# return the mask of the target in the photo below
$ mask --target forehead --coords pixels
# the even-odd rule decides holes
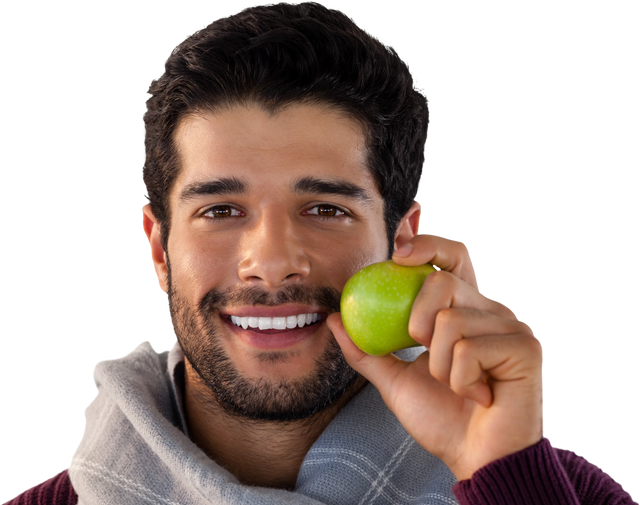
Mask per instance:
[[[297,104],[290,106],[274,114],[269,113],[256,106],[238,106],[214,112],[200,112],[188,115],[180,122],[174,137],[179,156],[181,169],[172,192],[174,195],[187,185],[208,180],[214,177],[239,177],[247,179],[250,185],[255,182],[291,180],[305,176],[336,178],[367,186],[377,194],[375,181],[366,167],[365,136],[359,123],[332,109],[318,106]]]

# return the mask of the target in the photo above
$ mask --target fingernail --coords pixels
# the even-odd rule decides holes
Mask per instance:
[[[412,251],[413,248],[411,243],[406,243],[396,251],[395,250],[394,256],[402,257],[406,257],[410,255]]]

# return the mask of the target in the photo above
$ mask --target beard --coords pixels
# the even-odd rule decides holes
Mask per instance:
[[[300,378],[273,380],[266,378],[252,379],[243,375],[227,354],[221,340],[221,329],[217,314],[220,308],[241,304],[273,306],[289,303],[298,303],[317,306],[328,313],[339,311],[340,292],[330,287],[289,285],[273,295],[257,287],[224,290],[212,289],[202,298],[197,306],[193,305],[175,289],[171,281],[171,270],[168,262],[168,293],[171,316],[176,335],[185,356],[204,383],[213,394],[219,404],[230,414],[257,421],[289,422],[307,418],[323,410],[343,395],[360,375],[348,365],[335,339],[330,339],[325,350],[316,360],[313,369]],[[259,359],[274,362],[287,360],[288,356],[282,352],[264,353]]]

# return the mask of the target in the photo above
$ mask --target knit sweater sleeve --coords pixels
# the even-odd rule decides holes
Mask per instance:
[[[522,451],[493,462],[474,473],[471,479],[458,482],[452,489],[461,505],[505,505],[517,503],[521,505],[535,505],[543,503],[549,505],[631,505],[635,503],[622,487],[598,468],[572,452],[554,449],[546,438],[538,443]]]
[[[77,505],[78,497],[74,490],[69,478],[67,469],[56,476],[35,487],[30,489],[3,505]]]

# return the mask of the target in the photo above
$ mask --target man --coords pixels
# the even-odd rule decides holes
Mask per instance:
[[[87,411],[87,430],[69,471],[16,499],[15,503],[44,502],[73,503],[383,503],[575,503],[631,503],[631,499],[603,473],[569,452],[554,451],[542,437],[541,350],[529,328],[504,306],[479,294],[468,253],[460,243],[417,234],[420,208],[414,200],[421,171],[428,119],[426,99],[413,89],[410,73],[398,57],[339,13],[311,4],[258,7],[215,23],[183,42],[168,60],[165,74],[152,85],[148,102],[145,176],[150,202],[144,209],[144,224],[160,286],[167,293],[179,347],[159,356],[144,344],[126,358],[97,366],[99,396]],[[434,264],[442,270],[428,277],[413,307],[409,331],[430,352],[404,351],[395,356],[371,357],[359,351],[346,335],[339,316],[339,294],[348,278],[363,266],[390,258],[402,265]]]

